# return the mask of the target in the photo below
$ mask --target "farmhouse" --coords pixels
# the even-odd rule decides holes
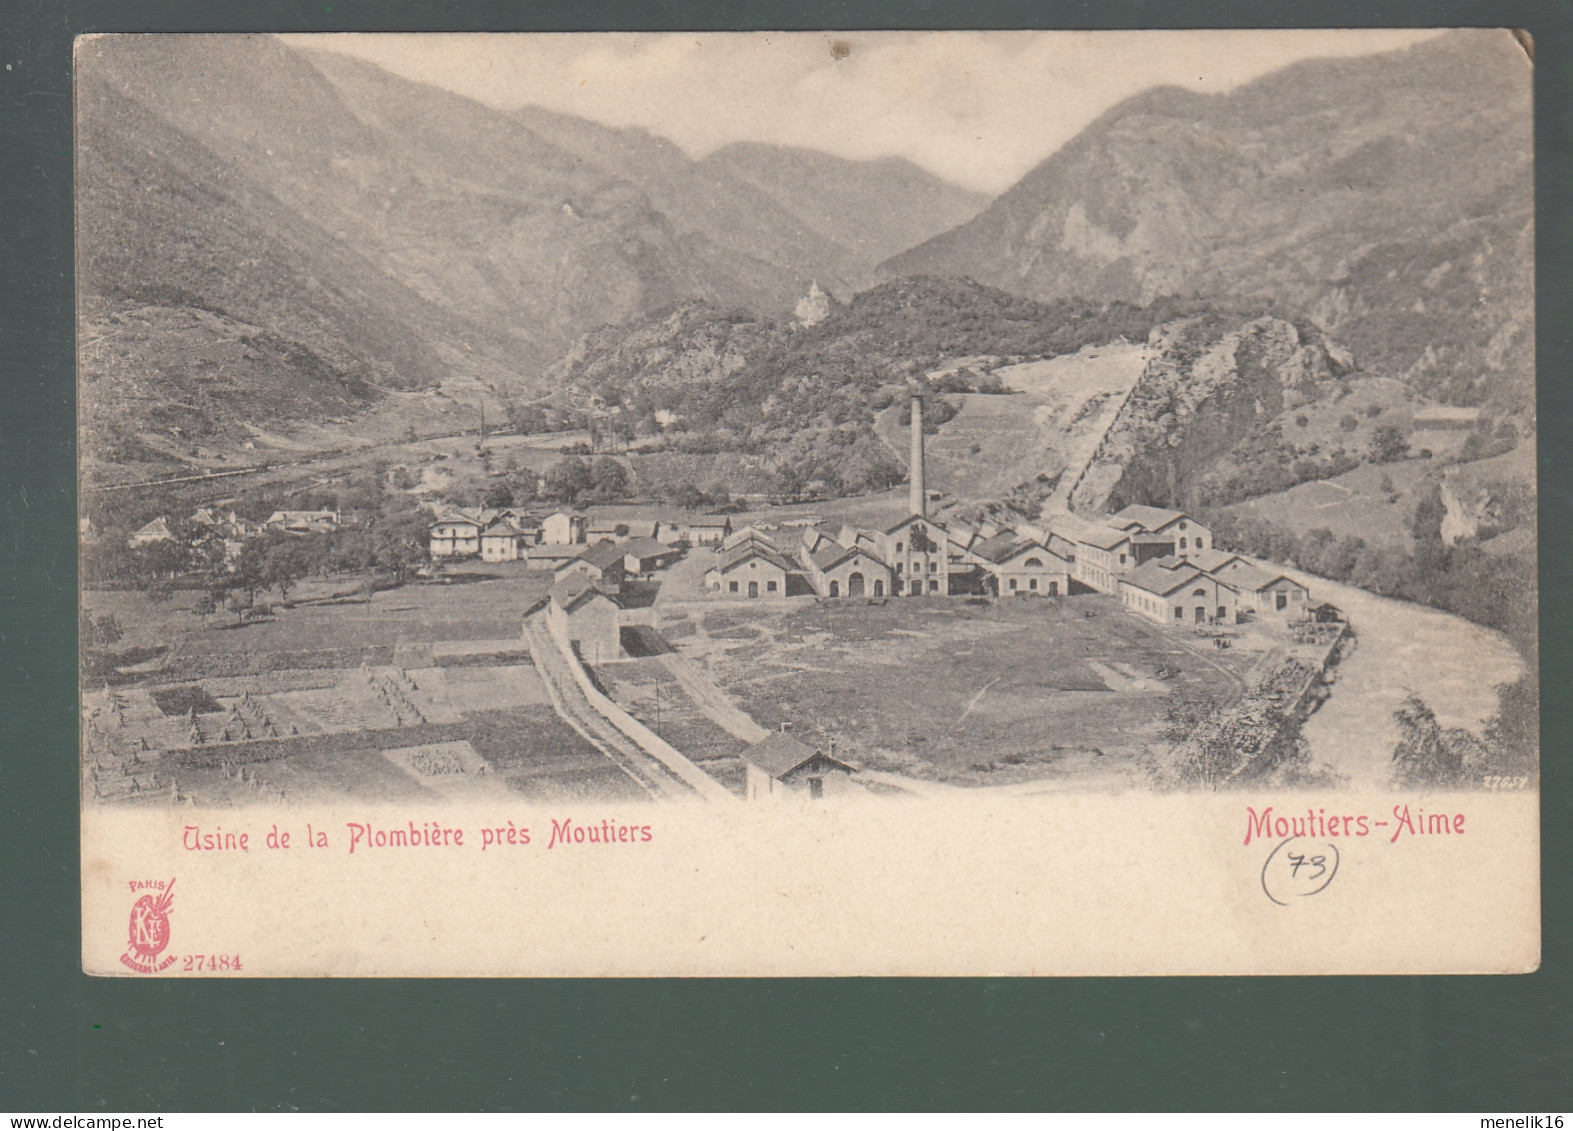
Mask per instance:
[[[778,801],[796,798],[815,800],[849,791],[854,767],[827,754],[816,751],[788,733],[775,733],[749,747],[742,754],[745,764],[745,796],[748,801]]]
[[[587,578],[577,574],[571,574],[557,582],[550,592],[547,613],[549,621],[564,632],[584,662],[593,664],[607,662],[622,658],[620,625],[621,607],[617,601],[598,588]]]
[[[705,581],[707,589],[723,597],[738,599],[785,596],[787,587],[787,576],[794,566],[776,547],[761,538],[749,540],[727,552],[718,564],[706,572]]]
[[[614,543],[604,542],[582,548],[578,554],[560,564],[555,571],[555,578],[560,581],[569,576],[578,575],[584,577],[603,592],[614,593],[620,592],[624,581],[623,548]]]
[[[1150,561],[1132,570],[1120,579],[1119,596],[1127,608],[1158,623],[1203,625],[1230,623],[1236,619],[1238,610],[1238,594],[1233,588],[1187,563],[1179,562],[1172,567],[1160,561]]]

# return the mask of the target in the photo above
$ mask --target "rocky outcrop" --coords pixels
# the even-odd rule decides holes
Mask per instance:
[[[1150,361],[1071,496],[1072,508],[1085,514],[1139,502],[1166,506],[1180,501],[1187,483],[1236,446],[1257,427],[1288,409],[1313,400],[1353,364],[1343,347],[1305,338],[1293,323],[1267,315],[1232,328],[1212,315],[1165,324],[1154,329],[1149,337]]]

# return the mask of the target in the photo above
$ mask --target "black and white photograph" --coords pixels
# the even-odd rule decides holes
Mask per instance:
[[[993,839],[968,843],[946,884],[990,892],[996,851],[1019,826],[1098,855],[1057,899],[1004,912],[1003,926],[1072,908],[1124,858],[1092,834],[1133,811],[1215,841],[1222,914],[1286,916],[1347,899],[1318,929],[1335,930],[1423,852],[1457,854],[1458,898],[1522,913],[1488,943],[1461,924],[1416,969],[1507,968],[1534,962],[1539,753],[1532,44],[1507,29],[1338,31],[107,35],[79,39],[76,66],[81,745],[86,953],[102,917],[109,974],[165,974],[166,945],[221,876],[273,891],[264,861],[318,852],[337,867],[437,869],[480,907],[496,854],[622,853],[629,892],[594,889],[601,871],[558,876],[612,902],[657,899],[687,823],[722,822],[739,849],[703,879],[670,878],[697,941],[704,883],[759,882],[725,958],[620,966],[600,943],[593,972],[1011,972],[1060,954],[1076,972],[1155,973],[1151,957],[1084,959],[1046,935],[926,960],[854,953],[824,918],[872,889],[882,931],[905,932],[909,880],[950,866],[916,849],[835,850],[986,809]],[[339,944],[234,972],[410,973],[393,940],[336,934],[339,872],[306,918]],[[804,928],[823,950],[778,964],[754,935],[773,847],[813,895]],[[1162,973],[1344,970],[1342,957],[1254,952],[1243,933]],[[500,946],[457,961],[410,957],[421,973],[585,972]]]

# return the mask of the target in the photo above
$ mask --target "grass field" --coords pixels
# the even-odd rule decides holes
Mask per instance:
[[[741,707],[770,730],[787,722],[809,744],[830,742],[864,766],[961,784],[989,784],[1050,777],[1074,777],[1089,784],[1130,774],[1143,745],[1157,742],[1170,696],[1237,695],[1241,671],[1256,657],[1249,653],[1202,654],[1188,638],[1130,616],[1109,598],[1090,596],[1054,602],[1010,602],[993,605],[925,599],[874,606],[861,602],[827,602],[777,610],[722,608],[697,613],[689,607],[696,631],[672,640],[682,653],[703,664]]]

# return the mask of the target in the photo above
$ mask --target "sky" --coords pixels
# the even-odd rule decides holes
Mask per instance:
[[[1361,55],[1400,48],[1439,33],[1428,30],[777,33],[305,35],[283,36],[287,42],[335,50],[505,110],[531,104],[619,127],[638,126],[671,140],[696,159],[735,141],[754,141],[816,149],[852,160],[901,156],[958,185],[992,194],[1003,191],[1112,105],[1150,86],[1168,84],[1219,94],[1302,58]]]

